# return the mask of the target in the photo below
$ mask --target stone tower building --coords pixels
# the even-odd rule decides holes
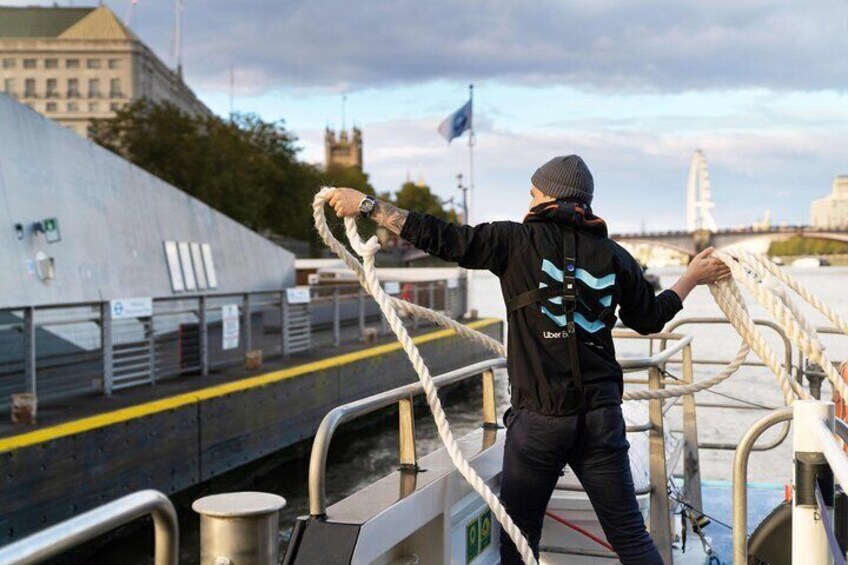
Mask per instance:
[[[351,167],[355,167],[361,171],[363,167],[362,131],[358,128],[354,127],[349,135],[347,130],[342,129],[337,136],[335,131],[328,127],[325,132],[325,166],[328,168],[338,167],[342,168]]]

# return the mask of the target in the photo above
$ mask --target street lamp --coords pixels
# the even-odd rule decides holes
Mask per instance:
[[[456,175],[458,184],[457,188],[462,192],[462,198],[463,220],[464,224],[468,224],[468,210],[467,195],[469,187],[462,184],[463,175],[461,173]]]

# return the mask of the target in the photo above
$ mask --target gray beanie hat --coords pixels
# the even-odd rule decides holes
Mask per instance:
[[[531,179],[534,186],[544,194],[559,199],[576,199],[588,205],[592,202],[594,187],[592,175],[582,158],[577,155],[571,155],[555,157],[536,170]]]

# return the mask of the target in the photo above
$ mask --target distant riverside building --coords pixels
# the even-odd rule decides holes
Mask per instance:
[[[848,229],[848,175],[839,175],[833,181],[831,194],[821,199],[815,200],[811,205],[811,225],[816,228],[835,229]]]
[[[329,128],[325,130],[325,166],[328,168],[338,167],[342,168],[353,167],[363,171],[363,142],[362,133],[359,128],[354,127],[349,135],[347,131],[342,129],[339,134]]]
[[[170,102],[187,113],[211,115],[210,111],[182,80],[180,72],[171,70],[129,29],[105,6],[84,8],[50,7],[0,7],[0,90],[28,105],[45,115],[85,136],[90,121],[94,118],[108,118],[128,103],[141,99],[157,102]]]

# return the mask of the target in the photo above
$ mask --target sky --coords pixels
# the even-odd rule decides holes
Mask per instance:
[[[268,120],[281,120],[298,136],[302,159],[319,164],[323,159],[323,128],[342,126],[342,95],[347,97],[345,124],[363,129],[365,169],[378,191],[394,191],[408,178],[425,180],[443,198],[459,197],[455,175],[469,173],[469,154],[466,136],[448,144],[435,132],[440,121],[467,101],[469,83],[474,83],[475,140],[472,220],[521,219],[526,208],[531,173],[552,156],[575,153],[583,157],[595,176],[595,212],[606,218],[613,232],[685,228],[687,170],[693,151],[702,148],[709,162],[715,218],[720,228],[748,225],[770,210],[774,222],[809,223],[809,203],[828,194],[834,177],[848,171],[848,0],[709,0],[629,0],[427,0],[184,0],[183,64],[186,81],[215,112],[225,117],[230,112],[230,67],[234,75],[233,106],[237,112],[253,112]],[[168,64],[174,66],[174,0],[139,0],[131,14],[131,0],[107,0],[107,4]],[[1,1],[5,6],[35,2]]]

